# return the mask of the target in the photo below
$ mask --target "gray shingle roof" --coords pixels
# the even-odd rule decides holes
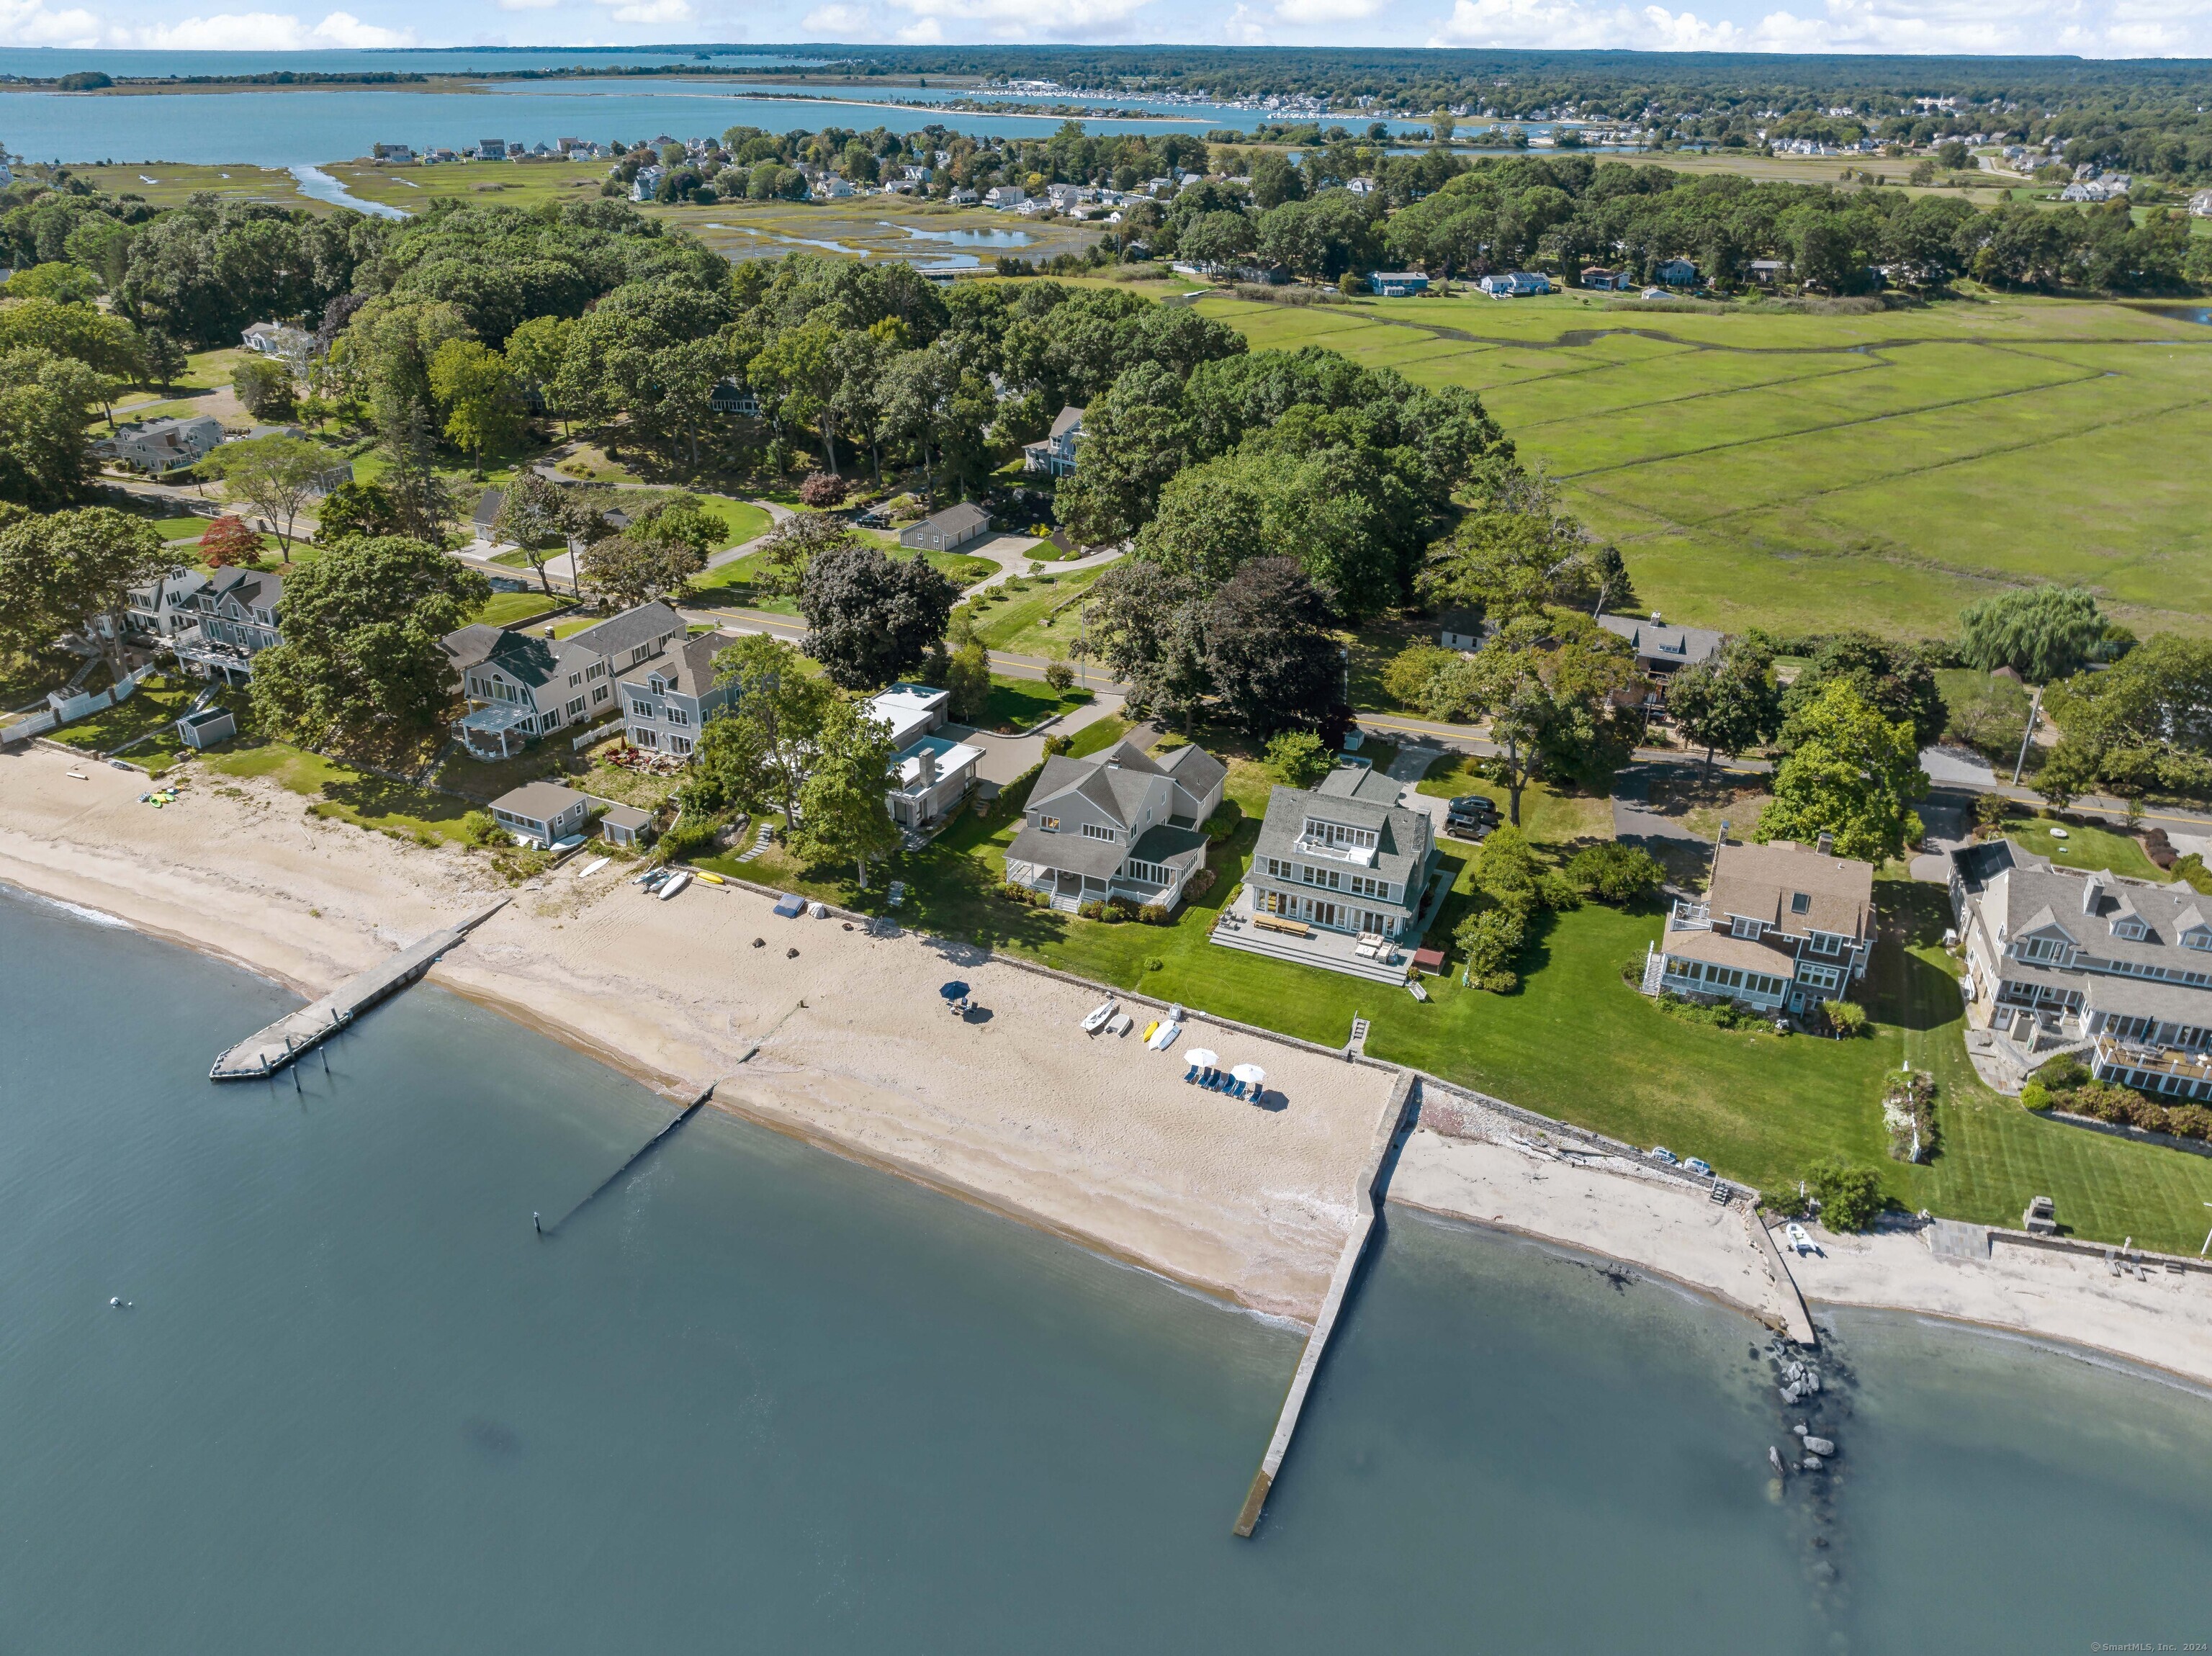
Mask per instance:
[[[978,527],[988,526],[988,514],[981,507],[970,502],[963,502],[933,514],[913,527],[931,529],[949,536],[957,536]]]
[[[1104,879],[1114,876],[1130,851],[1122,840],[1101,840],[1077,833],[1048,831],[1028,823],[1008,847],[1006,859],[1010,863],[1027,863]]]
[[[520,817],[548,822],[585,798],[580,792],[541,779],[526,784],[492,801],[493,808]]]
[[[1329,859],[1299,852],[1297,845],[1309,815],[1349,827],[1376,830],[1379,841],[1375,864],[1358,871],[1371,872],[1401,888],[1414,883],[1421,861],[1431,845],[1429,819],[1422,813],[1352,794],[1334,794],[1277,786],[1273,789],[1255,850],[1255,869],[1259,870],[1267,857],[1334,865]]]
[[[575,634],[565,642],[606,658],[623,654],[637,646],[672,633],[679,634],[684,630],[681,617],[666,604],[657,602],[641,605]]]
[[[1826,855],[1787,840],[1763,844],[1728,842],[1718,849],[1707,899],[1711,913],[1756,919],[1783,931],[1801,935],[1813,930],[1854,937],[1871,935],[1872,866],[1867,863]],[[1802,895],[1809,901],[1806,913],[1796,913],[1794,899]]]
[[[714,658],[729,640],[711,633],[689,639],[652,658],[623,679],[625,683],[641,684],[653,674],[659,674],[672,688],[682,695],[701,698],[714,687]]]
[[[1667,625],[1657,622],[1609,614],[1597,617],[1600,627],[1629,641],[1639,658],[1686,665],[1706,660],[1719,651],[1724,634],[1716,630]]]

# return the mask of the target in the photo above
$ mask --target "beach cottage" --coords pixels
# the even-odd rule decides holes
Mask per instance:
[[[1871,864],[1833,855],[1830,836],[1823,834],[1813,847],[1783,840],[1761,845],[1723,842],[1717,846],[1706,896],[1676,900],[1660,943],[1648,946],[1642,987],[1648,995],[1667,992],[1702,1002],[1733,1001],[1762,1012],[1799,1012],[1844,996],[1864,976],[1874,937]]]
[[[1153,758],[1127,740],[1100,755],[1079,758],[1057,755],[1045,761],[1024,808],[1024,825],[1006,853],[1007,883],[1048,893],[1053,907],[1075,913],[1084,902],[1116,898],[1172,908],[1206,861],[1209,842],[1202,825],[1219,808],[1227,767],[1199,747],[1186,746]]]
[[[658,750],[688,753],[699,724],[726,704],[706,695],[705,672],[687,653],[681,665],[665,658],[685,638],[685,623],[668,604],[642,604],[561,640],[551,625],[532,633],[477,624],[459,629],[441,640],[461,682],[470,707],[453,731],[477,758],[510,757],[533,739],[555,731],[596,729],[622,721],[629,728],[623,688],[634,684],[651,713],[637,719],[638,731],[678,733],[687,743],[680,750],[657,738]],[[676,684],[677,707],[687,715],[681,726],[662,717],[659,701]],[[657,670],[663,689],[651,688]]]

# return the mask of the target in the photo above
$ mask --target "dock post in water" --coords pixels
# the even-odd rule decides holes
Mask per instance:
[[[358,1015],[422,976],[436,960],[507,904],[505,897],[472,917],[419,941],[353,978],[325,997],[292,1013],[218,1055],[209,1073],[212,1081],[269,1077],[351,1023]]]
[[[1291,1380],[1271,1440],[1233,1528],[1236,1536],[1248,1538],[1254,1533],[1291,1441],[1313,1380],[1342,1309],[1371,1234],[1392,1161],[1391,1155],[1414,1111],[1417,1078],[1413,1071],[1401,1071],[1377,1129],[1355,1192],[1356,1216]]]

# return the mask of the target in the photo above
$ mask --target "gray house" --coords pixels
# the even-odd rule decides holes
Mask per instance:
[[[193,624],[176,632],[171,642],[185,668],[204,677],[219,677],[232,684],[244,684],[252,676],[252,658],[261,651],[281,643],[282,577],[276,573],[226,567],[218,571],[189,594],[197,611]]]
[[[1954,851],[1949,890],[1964,949],[1971,1042],[2025,1073],[2062,1052],[2079,1052],[2098,1078],[2183,1100],[2212,1100],[2212,901],[2184,883],[2161,883],[2064,868],[2008,840],[1997,840]]]
[[[1627,641],[1635,653],[1638,666],[1650,682],[1644,705],[1655,711],[1663,704],[1665,681],[1680,669],[1706,661],[1720,652],[1725,634],[1715,630],[1667,625],[1656,612],[1647,621],[1623,616],[1607,615],[1597,617],[1598,626]]]
[[[1427,814],[1396,804],[1402,786],[1363,764],[1340,765],[1313,791],[1279,786],[1273,790],[1247,879],[1251,913],[1327,931],[1376,936],[1393,942],[1416,935],[1418,919],[1435,860],[1434,825]]]
[[[1025,470],[1047,473],[1056,478],[1072,475],[1076,470],[1078,446],[1080,441],[1085,409],[1066,405],[1054,422],[1047,439],[1024,446]]]
[[[1833,855],[1825,836],[1813,847],[1781,840],[1765,844],[1723,843],[1717,847],[1706,896],[1676,901],[1658,946],[1648,948],[1642,987],[1647,994],[1665,992],[1704,1003],[1731,1001],[1762,1012],[1801,1011],[1826,1000],[1843,998],[1865,974],[1874,937],[1871,864]]]
[[[705,723],[726,709],[738,695],[735,686],[715,683],[714,657],[728,640],[717,633],[677,640],[620,684],[626,738],[640,748],[689,756]]]
[[[619,687],[644,667],[685,634],[682,617],[663,603],[639,606],[564,639],[556,639],[550,626],[534,634],[479,624],[459,629],[441,641],[460,676],[470,709],[453,731],[477,757],[510,757],[534,737],[563,728],[593,728],[624,716]]]
[[[113,435],[93,445],[94,454],[155,476],[193,464],[226,439],[222,423],[212,416],[200,416],[185,418],[169,416],[119,425]]]
[[[1155,759],[1126,740],[1100,755],[1080,758],[1056,755],[1046,761],[1025,805],[1024,827],[1006,852],[1006,881],[1050,894],[1053,907],[1073,913],[1085,901],[1119,898],[1173,907],[1191,878],[1205,864],[1209,841],[1201,827],[1218,807],[1227,772],[1224,764],[1195,746],[1180,748]]]
[[[927,517],[900,532],[901,546],[921,550],[953,551],[989,533],[989,515],[977,504],[963,502]]]
[[[590,811],[590,800],[579,792],[551,782],[534,780],[493,800],[490,810],[495,820],[511,833],[545,848],[584,830]]]

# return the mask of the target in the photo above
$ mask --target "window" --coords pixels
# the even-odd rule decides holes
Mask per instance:
[[[592,695],[592,700],[595,704],[607,699],[609,693],[609,687],[601,685],[594,688]]]
[[[1809,987],[1824,990],[1835,988],[1841,981],[1841,972],[1836,968],[1808,964],[1801,967],[1798,974],[1799,980]]]
[[[1108,841],[1115,841],[1118,836],[1112,828],[1086,822],[1083,827],[1083,833],[1085,837]]]
[[[647,729],[639,729],[631,733],[637,746],[647,749],[657,749],[659,745],[658,733]]]
[[[581,683],[582,676],[580,672],[573,671],[568,675],[568,681],[569,687],[574,688],[577,687]]]
[[[2015,951],[2019,958],[2031,961],[2061,961],[2065,958],[2069,946],[2063,939],[2036,937],[2021,940]]]
[[[1792,893],[1790,911],[1793,915],[1803,915],[1809,912],[1811,901],[1809,894],[1801,893]]]
[[[669,746],[672,752],[680,755],[689,755],[693,748],[689,739],[680,737],[671,736]]]
[[[2212,928],[2197,927],[2184,933],[2180,940],[2185,948],[2200,951],[2212,951]]]
[[[665,709],[666,719],[670,724],[680,726],[688,725],[689,721],[688,713],[683,709],[672,705]]]
[[[584,711],[586,704],[584,697],[573,698],[567,705],[565,711],[571,717],[580,715]]]
[[[1349,889],[1353,895],[1374,898],[1388,898],[1391,893],[1389,883],[1381,879],[1364,876],[1355,875],[1351,877]]]
[[[1833,955],[1842,951],[1847,940],[1838,934],[1815,931],[1811,933],[1809,947],[1815,953]]]
[[[2131,940],[2139,940],[2146,935],[2147,928],[2139,919],[2132,918],[2114,920],[2112,928],[2112,934],[2117,937]]]
[[[1041,816],[1038,820],[1038,825],[1043,831],[1056,832],[1060,830],[1060,818],[1050,816]]]
[[[1763,922],[1755,918],[1736,915],[1730,915],[1733,936],[1757,939],[1763,928]]]

